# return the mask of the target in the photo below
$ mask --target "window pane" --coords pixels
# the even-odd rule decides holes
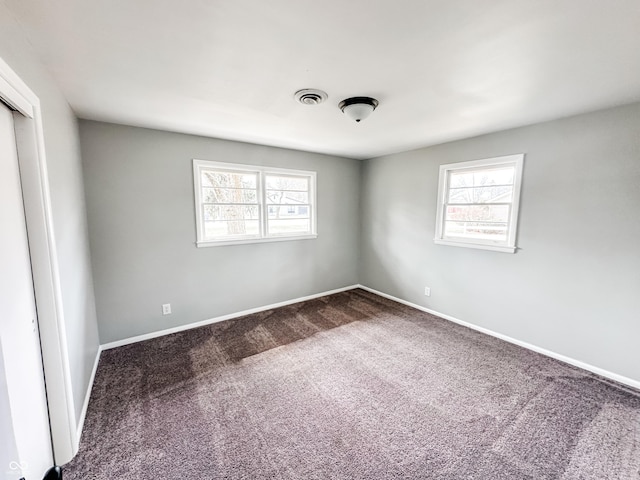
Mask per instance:
[[[285,218],[309,218],[309,205],[285,205],[279,206],[273,205],[269,205],[267,212],[270,218],[274,219]]]
[[[476,170],[472,170],[454,171],[450,173],[450,188],[487,186],[496,185],[512,185],[514,181],[515,166],[508,166],[506,167],[484,168]]]
[[[259,220],[244,220],[242,221],[205,221],[205,237],[212,239],[224,239],[224,237],[253,236],[259,236]]]
[[[310,209],[308,204],[302,204],[290,203],[283,205],[278,205],[270,204],[267,209],[268,216],[267,231],[268,235],[300,234],[311,233]],[[308,193],[304,192],[293,192],[298,196],[296,198],[301,200],[308,199]],[[284,203],[288,203],[288,201],[278,200],[278,202]],[[287,196],[292,192],[286,192]],[[281,192],[271,192],[275,194]],[[266,197],[269,198],[269,193]]]
[[[295,234],[311,233],[311,220],[308,218],[289,218],[271,219],[268,220],[268,235]]]
[[[257,190],[221,188],[203,187],[203,201],[206,203],[242,203],[257,204]]]
[[[257,206],[231,205],[205,205],[204,212],[205,234],[207,238],[216,238],[228,236],[259,235],[259,211]]]
[[[276,175],[266,174],[266,190],[279,190],[302,191],[309,191],[309,178],[305,176],[298,176]]]
[[[494,205],[486,204],[484,205],[458,206],[454,205],[447,206],[445,216],[446,221],[452,220],[459,221],[488,222],[499,222],[504,223],[508,222],[509,212],[509,205]]]
[[[513,186],[497,186],[495,187],[479,187],[451,188],[449,191],[448,203],[454,204],[463,203],[511,203],[513,196]]]
[[[266,195],[268,205],[269,204],[309,204],[309,196],[308,192],[287,191],[279,190],[267,190]]]
[[[205,220],[219,220],[232,221],[250,219],[258,219],[259,215],[258,206],[254,205],[205,205]]]
[[[488,240],[502,242],[507,241],[508,224],[504,223],[491,223],[493,224],[478,222],[465,222],[445,221],[445,237]]]
[[[243,188],[252,188],[254,189],[258,187],[258,174],[251,172],[229,172],[222,170],[213,171],[211,170],[204,170],[202,173],[202,187],[220,187]]]

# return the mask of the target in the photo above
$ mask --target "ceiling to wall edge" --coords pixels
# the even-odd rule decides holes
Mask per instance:
[[[498,133],[511,131],[536,125],[563,120],[640,103],[640,98],[627,102],[623,102],[599,108],[576,112],[565,115],[522,124],[503,129],[498,129],[465,136],[455,136],[447,140],[431,143],[419,144],[407,149],[392,149],[385,153],[374,156],[347,156],[329,151],[322,151],[297,147],[297,148],[279,145],[275,142],[268,142],[262,143],[249,141],[236,137],[217,137],[187,130],[173,129],[165,129],[132,123],[123,123],[108,119],[104,119],[82,116],[73,111],[78,120],[109,124],[126,127],[138,128],[176,134],[244,144],[256,146],[303,152],[343,159],[363,161],[401,154],[461,141],[470,140]]]

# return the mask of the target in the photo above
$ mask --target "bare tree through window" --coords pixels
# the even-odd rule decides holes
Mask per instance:
[[[198,160],[194,160],[194,181],[197,216],[197,244],[236,243],[285,239],[291,237],[315,238],[315,172],[274,168],[257,167],[246,165]]]
[[[454,244],[461,246],[473,246],[477,248],[489,248],[509,252],[515,251],[515,233],[517,226],[517,220],[520,184],[524,154],[517,154],[488,159],[442,165],[440,171],[436,233],[435,243]]]
[[[203,171],[203,188],[205,195],[204,199],[208,209],[207,219],[211,221],[219,232],[228,235],[245,235],[254,231],[253,224],[257,224],[258,218],[257,184],[256,175],[236,172]]]

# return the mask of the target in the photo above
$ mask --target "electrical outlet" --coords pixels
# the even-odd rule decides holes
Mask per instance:
[[[171,308],[171,304],[163,304],[162,307],[162,314],[164,315],[168,315],[172,313]]]
[[[425,296],[429,296],[431,295],[431,291],[430,287],[425,287],[425,288],[424,292]]]

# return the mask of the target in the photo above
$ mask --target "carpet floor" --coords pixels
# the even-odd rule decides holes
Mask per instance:
[[[78,454],[64,469],[64,480],[150,479],[484,479],[593,479],[640,480],[640,393],[533,352],[358,289],[102,352]]]

